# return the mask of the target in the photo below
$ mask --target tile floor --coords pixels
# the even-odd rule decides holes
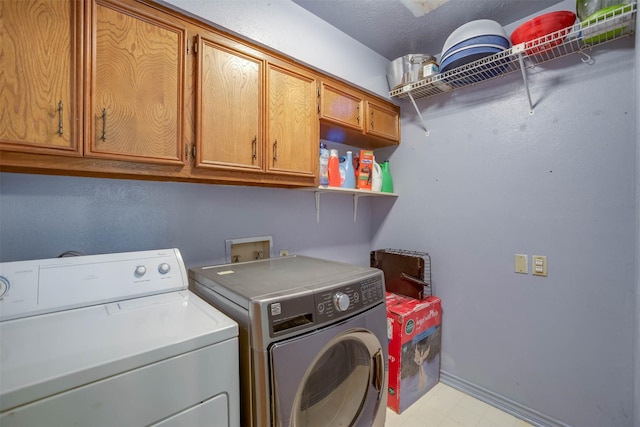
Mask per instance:
[[[399,415],[387,408],[387,413],[385,427],[530,427],[530,424],[442,383],[438,383],[435,387],[428,392],[419,400]]]

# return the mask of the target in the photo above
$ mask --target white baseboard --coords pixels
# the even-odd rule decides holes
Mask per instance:
[[[441,370],[440,375],[440,381],[445,384],[474,397],[486,403],[525,421],[537,427],[570,427],[569,425],[518,403],[507,398],[449,373]]]

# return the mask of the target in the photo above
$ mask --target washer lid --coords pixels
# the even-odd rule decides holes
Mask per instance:
[[[7,321],[0,324],[0,412],[38,399],[152,363],[236,337],[238,333],[238,327],[236,323],[189,291],[179,291]]]

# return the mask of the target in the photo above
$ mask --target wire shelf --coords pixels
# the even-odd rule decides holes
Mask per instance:
[[[460,88],[471,86],[483,81],[506,75],[512,72],[534,67],[539,64],[574,53],[582,54],[586,63],[591,57],[585,52],[596,46],[634,34],[637,2],[614,9],[597,18],[582,22],[539,38],[513,46],[504,51],[453,69],[395,89],[388,93],[392,97],[418,99],[450,92]]]

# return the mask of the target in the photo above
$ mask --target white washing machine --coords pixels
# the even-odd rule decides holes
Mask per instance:
[[[238,322],[240,330],[241,412],[243,426],[266,427],[361,427],[384,426],[386,413],[388,370],[387,331],[384,278],[381,270],[303,256],[292,256],[249,262],[189,269],[190,289]]]
[[[239,390],[238,327],[236,323],[188,290],[187,273],[179,251],[175,249],[160,250],[0,263],[0,423],[3,427],[26,426],[128,426],[239,426]]]

